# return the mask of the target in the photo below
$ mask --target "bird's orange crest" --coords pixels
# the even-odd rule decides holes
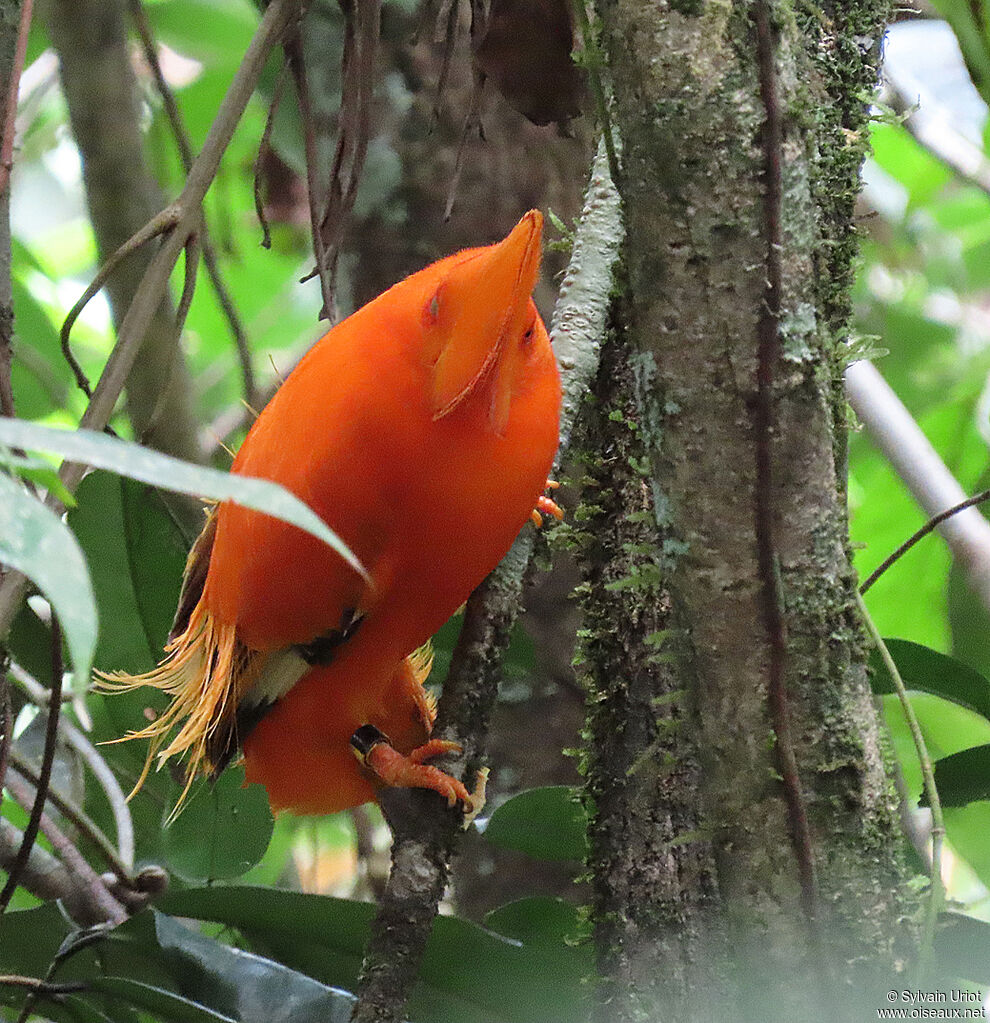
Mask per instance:
[[[450,271],[439,284],[427,305],[424,317],[428,339],[426,351],[435,353],[432,400],[434,417],[440,419],[452,412],[501,361],[511,362],[515,353],[506,351],[512,338],[522,335],[535,314],[530,298],[539,273],[543,217],[538,211],[532,210],[524,216],[513,230],[502,242],[484,249],[471,250],[449,260]],[[504,428],[503,400],[492,421]]]

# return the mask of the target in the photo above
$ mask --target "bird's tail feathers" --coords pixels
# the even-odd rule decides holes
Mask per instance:
[[[213,774],[215,766],[212,751],[229,748],[231,729],[236,729],[236,713],[239,694],[250,688],[265,663],[265,656],[249,649],[239,640],[234,626],[217,622],[200,600],[190,615],[185,629],[166,645],[164,658],[155,669],[143,674],[98,673],[97,688],[107,692],[129,691],[148,686],[166,693],[172,698],[168,708],[146,727],[130,732],[120,740],[143,739],[149,741],[148,755],[142,773],[131,793],[131,797],[141,788],[156,757],[158,769],[173,756],[186,756],[185,786],[172,814],[176,815],[186,799],[196,776]]]

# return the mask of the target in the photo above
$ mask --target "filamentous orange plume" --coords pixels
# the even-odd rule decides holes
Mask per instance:
[[[107,677],[107,688],[157,687],[173,696],[169,710],[134,736],[151,740],[149,759],[185,756],[188,785],[199,774],[216,775],[242,749],[248,781],[265,784],[272,807],[324,814],[372,800],[381,785],[421,786],[471,807],[471,797],[460,782],[423,761],[457,746],[429,738],[436,710],[423,685],[431,667],[427,641],[498,562],[529,517],[560,510],[543,495],[558,439],[560,382],[548,335],[530,296],[539,272],[542,215],[530,210],[502,243],[451,255],[401,282],[336,326],[309,351],[253,425],[233,464],[232,472],[276,480],[309,504],[348,545],[368,571],[369,583],[319,540],[278,519],[226,502],[213,509],[190,553],[172,635],[161,664],[147,675]]]

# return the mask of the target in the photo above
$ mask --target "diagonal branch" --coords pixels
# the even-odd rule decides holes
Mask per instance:
[[[393,828],[392,867],[365,955],[353,1023],[387,1023],[404,1019],[404,1007],[411,991],[447,879],[449,861],[457,840],[457,818],[424,791],[395,790],[382,793],[383,808]],[[608,174],[604,148],[599,146],[571,259],[554,313],[552,337],[562,375],[561,442],[558,463],[568,443],[581,401],[595,374],[609,305],[612,277],[622,235],[619,200]],[[439,708],[437,730],[439,736],[458,739],[464,746],[465,777],[471,778],[484,757],[490,715],[495,702],[501,659],[516,617],[524,577],[533,548],[533,534],[527,527],[503,561],[470,598]]]

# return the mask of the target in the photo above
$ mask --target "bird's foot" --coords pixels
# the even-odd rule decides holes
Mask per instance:
[[[357,757],[384,784],[391,787],[429,788],[443,796],[451,808],[461,801],[467,813],[473,812],[475,795],[480,794],[482,803],[484,798],[483,786],[480,793],[469,793],[461,782],[437,768],[425,763],[428,759],[445,754],[461,752],[462,748],[458,743],[444,740],[432,739],[405,755],[394,749],[385,735],[372,725],[365,725],[358,729],[351,738],[351,746]]]
[[[565,512],[550,498],[542,494],[537,500],[536,505],[531,514],[531,519],[537,528],[543,527],[543,514],[551,515],[558,520],[563,520]],[[546,489],[556,489],[561,485],[556,481],[548,479],[546,483]]]

